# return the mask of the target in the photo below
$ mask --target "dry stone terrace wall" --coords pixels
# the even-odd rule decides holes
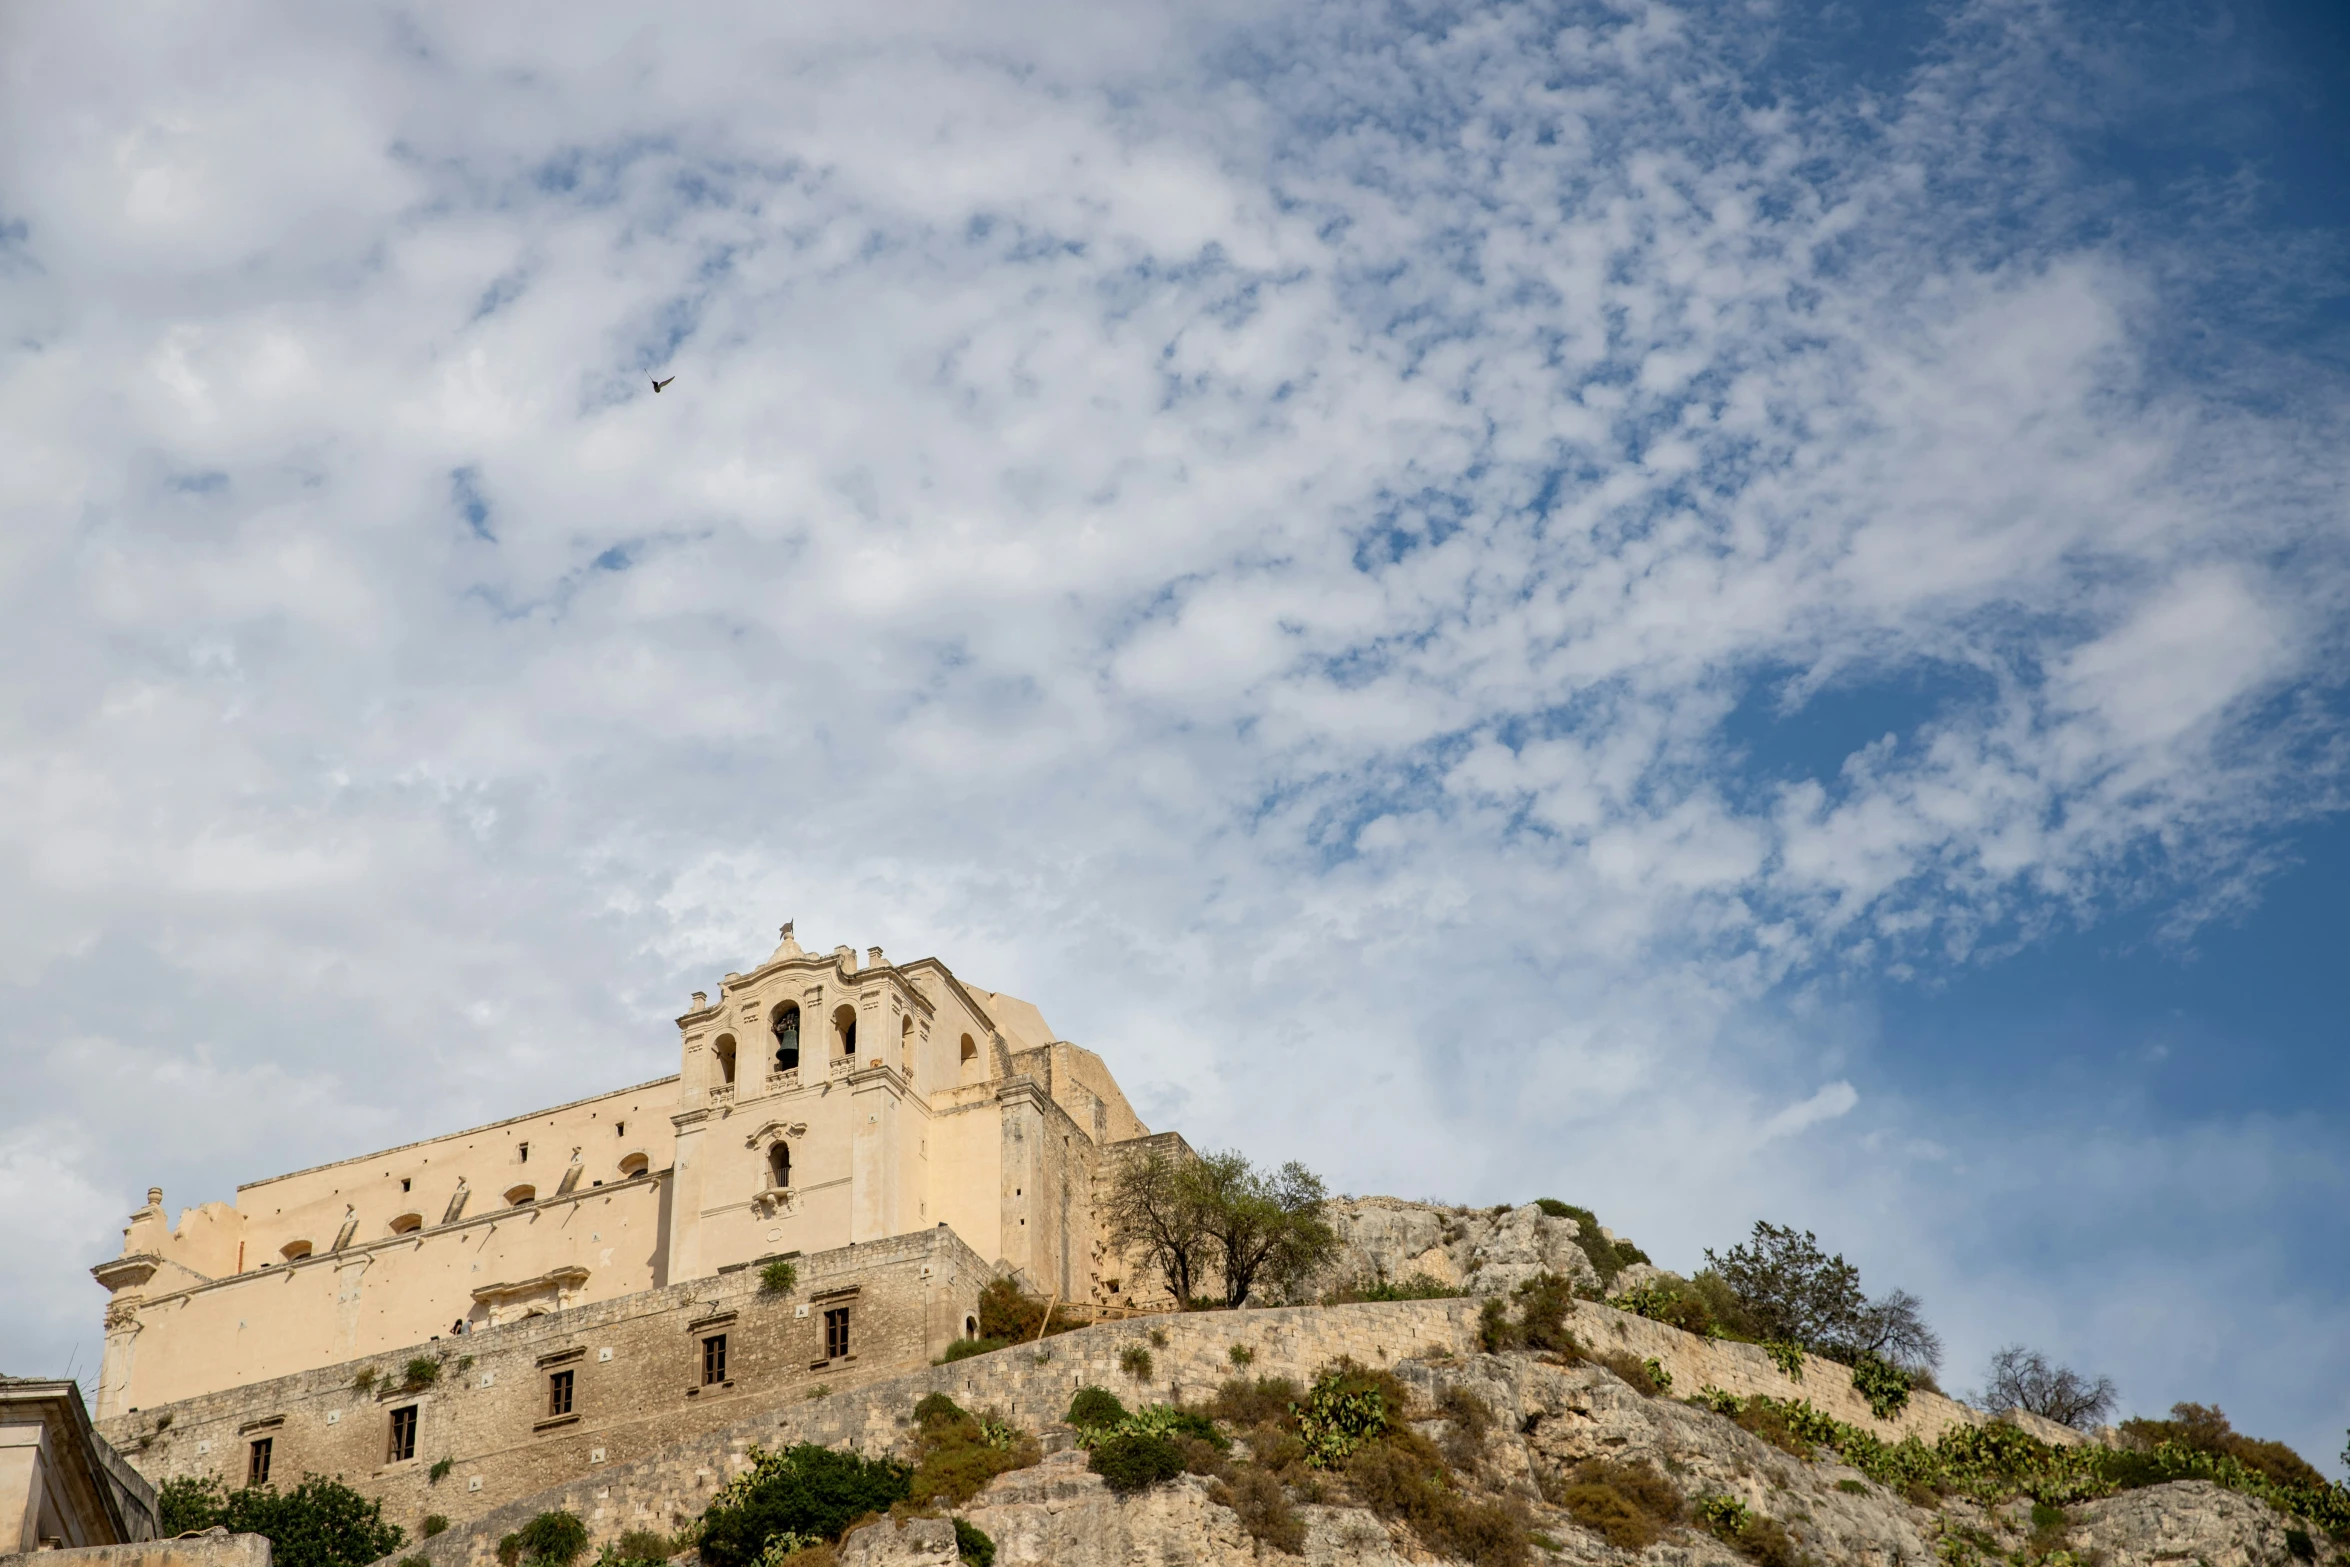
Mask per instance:
[[[785,1298],[763,1294],[754,1265],[596,1306],[574,1309],[118,1417],[101,1428],[151,1480],[210,1475],[232,1489],[247,1482],[253,1442],[270,1440],[270,1479],[282,1487],[309,1472],[334,1475],[385,1504],[385,1517],[417,1535],[428,1513],[462,1520],[567,1479],[629,1464],[819,1383],[842,1389],[928,1363],[960,1332],[992,1270],[947,1228],[797,1258],[799,1285]],[[824,1312],[844,1306],[850,1310],[851,1357],[825,1360]],[[702,1339],[721,1332],[727,1339],[726,1376],[717,1385],[702,1385]],[[414,1455],[390,1457],[393,1411],[415,1409]],[[437,1359],[440,1374],[428,1387],[404,1388],[404,1366],[416,1356]],[[551,1409],[551,1376],[571,1372],[571,1411]],[[376,1372],[376,1385],[363,1392],[356,1384],[362,1368]],[[445,1457],[452,1468],[436,1482],[430,1469]]]
[[[875,1454],[903,1452],[914,1404],[929,1392],[945,1392],[969,1409],[994,1411],[1033,1431],[1060,1420],[1076,1388],[1099,1384],[1136,1403],[1203,1399],[1234,1374],[1307,1379],[1342,1354],[1374,1366],[1441,1350],[1460,1358],[1477,1353],[1478,1300],[1464,1299],[1204,1313],[1105,1324],[814,1399],[802,1393],[635,1462],[577,1474],[566,1483],[512,1502],[420,1546],[436,1567],[482,1567],[495,1560],[496,1542],[540,1512],[561,1508],[582,1518],[598,1546],[633,1528],[671,1531],[702,1513],[715,1489],[749,1466],[749,1450],[809,1442]],[[1792,1382],[1756,1346],[1709,1341],[1605,1307],[1582,1302],[1572,1326],[1592,1351],[1657,1359],[1672,1375],[1675,1395],[1709,1384],[1734,1393],[1806,1398],[1830,1414],[1895,1440],[1910,1433],[1929,1441],[1952,1424],[1987,1418],[1943,1397],[1920,1393],[1896,1420],[1875,1421],[1840,1365],[1811,1359],[1800,1384]],[[1135,1345],[1151,1351],[1152,1376],[1140,1383],[1119,1368],[1120,1353]],[[1242,1374],[1229,1358],[1232,1345],[1247,1345],[1253,1360]],[[2043,1421],[2034,1433],[2060,1441],[2079,1438]]]

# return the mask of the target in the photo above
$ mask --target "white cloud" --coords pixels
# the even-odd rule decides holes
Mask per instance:
[[[1826,1085],[1808,1098],[1779,1111],[1762,1124],[1761,1134],[1766,1139],[1790,1136],[1816,1124],[1848,1114],[1859,1103],[1859,1095],[1850,1083],[1839,1080]]]
[[[1409,24],[1319,10],[713,11],[660,31],[591,5],[553,31],[500,12],[393,18],[59,11],[15,18],[0,137],[2,423],[24,455],[0,470],[0,878],[0,1060],[38,1092],[0,1115],[14,1178],[72,1219],[6,1308],[40,1346],[96,1301],[77,1272],[151,1178],[194,1200],[260,1173],[668,1070],[674,1007],[794,914],[815,938],[938,952],[978,982],[1031,996],[1200,1139],[1308,1155],[1353,1189],[1588,1196],[1664,1255],[1808,1204],[1917,1280],[1966,1278],[1917,1247],[1903,1202],[1939,1214],[1952,1248],[1986,1245],[1936,1184],[2013,1136],[1876,1088],[1868,1025],[1807,1010],[1810,977],[1925,967],[2156,888],[2204,897],[2264,835],[2339,798],[2328,723],[2264,705],[2337,677],[2339,381],[2267,402],[2206,397],[2164,367],[2162,275],[2124,223],[2091,240],[2038,216],[2062,158],[2033,142],[2031,74],[2065,43],[2054,21],[1969,12],[1911,93],[1875,114],[1747,92],[1754,22],[1651,4],[1573,14],[1502,5]],[[1728,726],[1759,684],[1800,703],[1939,670],[1956,694],[1835,756],[1764,767],[1735,755]],[[1835,1166],[1868,1137],[1950,1152],[1858,1182]]]

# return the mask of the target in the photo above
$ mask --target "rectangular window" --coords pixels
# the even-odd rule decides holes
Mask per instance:
[[[266,1484],[270,1477],[273,1448],[273,1438],[259,1438],[250,1443],[247,1486],[258,1486]]]
[[[723,1333],[705,1337],[702,1341],[702,1385],[709,1386],[725,1382],[727,1375],[727,1338]]]
[[[550,1418],[571,1414],[573,1407],[574,1371],[567,1369],[551,1373],[549,1379],[549,1398],[547,1414]]]
[[[850,1337],[849,1333],[850,1311],[847,1306],[825,1310],[824,1314],[825,1358],[830,1359],[844,1357],[850,1353]]]
[[[387,1462],[397,1462],[411,1459],[415,1456],[418,1410],[417,1406],[406,1406],[390,1411],[390,1434]]]

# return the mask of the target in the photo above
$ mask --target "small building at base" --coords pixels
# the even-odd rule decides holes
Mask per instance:
[[[157,1529],[155,1488],[96,1431],[75,1382],[0,1376],[0,1557],[25,1552],[127,1545],[154,1539]]]
[[[936,1358],[957,1338],[978,1336],[978,1293],[998,1274],[1083,1312],[1105,1316],[1172,1306],[1148,1270],[1127,1265],[1101,1220],[1112,1171],[1132,1154],[1183,1148],[1141,1124],[1099,1055],[1057,1038],[1031,1003],[967,986],[936,958],[892,965],[878,948],[806,953],[787,924],[767,961],[725,978],[678,1017],[676,1075],[423,1141],[238,1187],[234,1203],[204,1203],[169,1223],[158,1188],[128,1223],[120,1256],[92,1270],[110,1292],[97,1419],[151,1477],[208,1476],[232,1487],[310,1472],[338,1473],[388,1507],[461,1519],[573,1473],[709,1427],[740,1400],[887,1376]]]

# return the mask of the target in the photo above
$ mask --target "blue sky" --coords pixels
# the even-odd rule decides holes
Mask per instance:
[[[151,1181],[178,1207],[241,1181],[668,1072],[685,995],[765,953],[785,917],[815,942],[935,954],[1109,1056],[1153,1125],[1321,1168],[1343,1190],[1588,1204],[1682,1269],[1763,1218],[1801,1224],[1929,1305],[1959,1390],[2010,1340],[2113,1375],[2134,1412],[2198,1398],[2334,1467],[2350,1415],[2342,932],[2350,608],[2350,40],[2338,6],[1622,4],[874,7],[517,10],[217,8],[9,13],[0,104],[0,790],[0,1253],[0,1350],[12,1370],[89,1369],[102,1297],[85,1275]]]

